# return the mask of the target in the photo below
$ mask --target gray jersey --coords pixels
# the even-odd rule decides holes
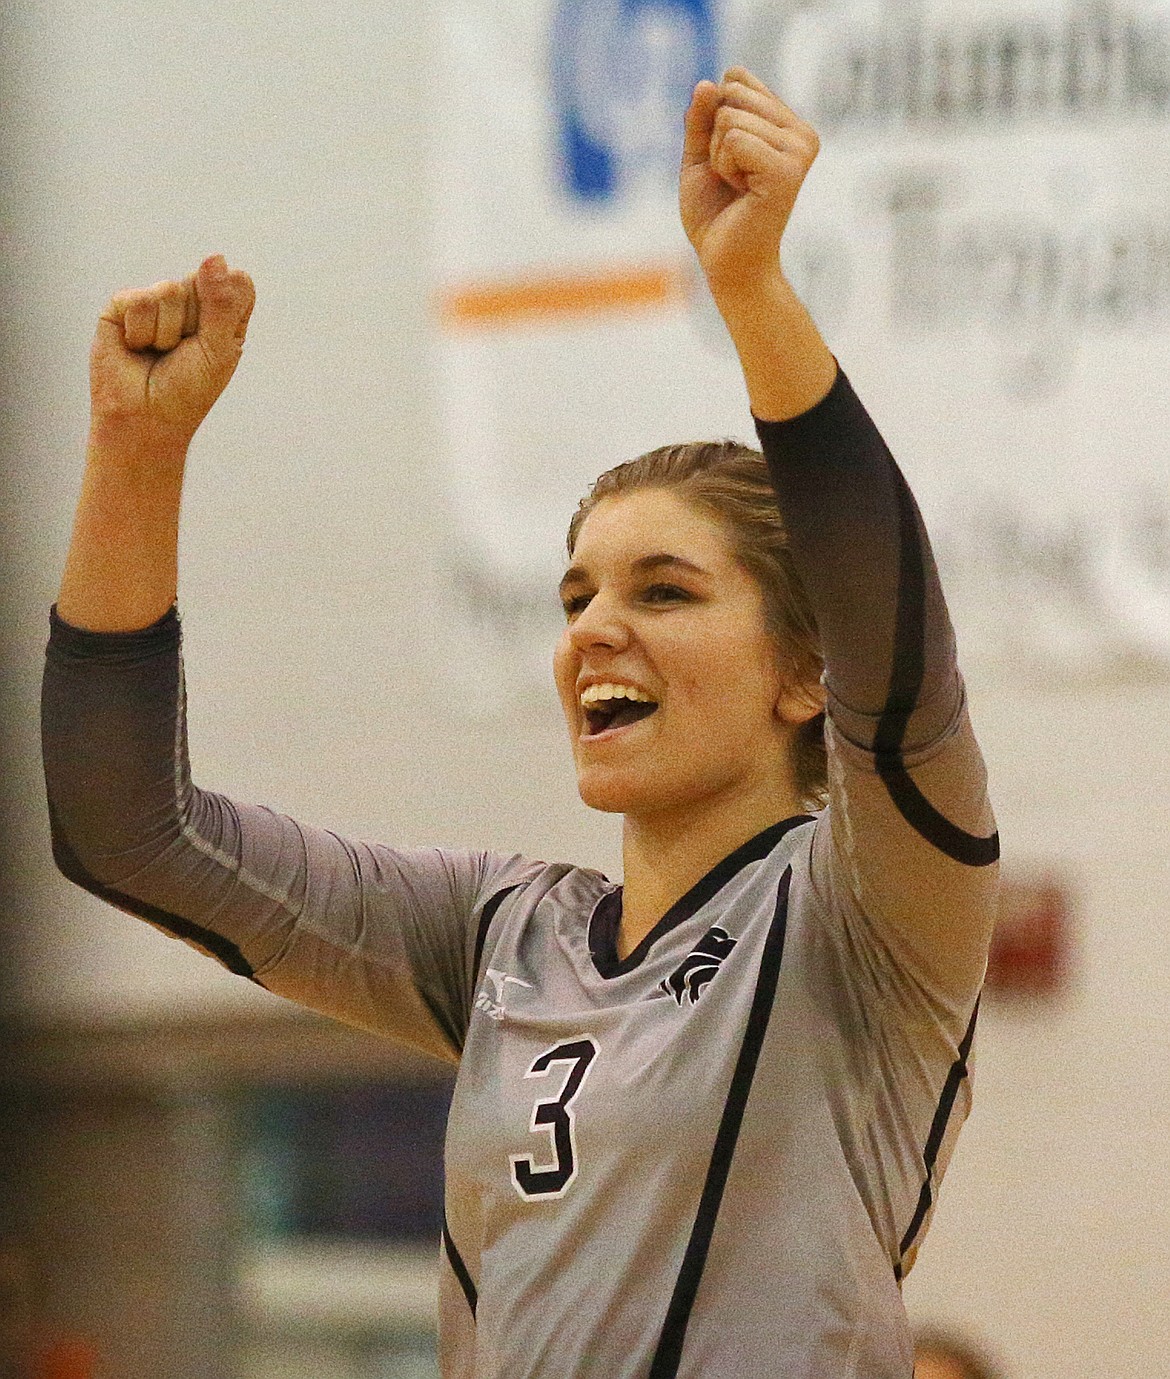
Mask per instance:
[[[624,960],[617,956],[621,888],[594,871],[485,853],[396,849],[348,840],[194,787],[187,766],[177,617],[135,634],[89,634],[54,621],[44,689],[45,758],[56,858],[67,875],[284,996],[459,1063],[447,1139],[440,1352],[445,1379],[663,1378],[908,1379],[914,1362],[898,1288],[927,1226],[955,1136],[970,1104],[970,1042],[993,913],[996,840],[929,547],[906,485],[842,376],[825,402],[792,423],[760,425],[761,435],[826,647],[831,802],[820,815],[779,821],[715,866]]]

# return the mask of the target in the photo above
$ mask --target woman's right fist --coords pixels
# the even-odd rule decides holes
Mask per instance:
[[[141,444],[185,447],[229,381],[239,361],[255,294],[249,275],[229,268],[221,255],[207,258],[192,277],[116,294],[101,315],[91,351],[90,366],[92,424],[105,434],[115,431]]]

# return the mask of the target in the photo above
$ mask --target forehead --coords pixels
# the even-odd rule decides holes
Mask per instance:
[[[586,518],[579,531],[572,564],[588,567],[594,564],[628,563],[661,551],[713,569],[734,563],[732,550],[720,520],[671,490],[643,489],[602,499]]]

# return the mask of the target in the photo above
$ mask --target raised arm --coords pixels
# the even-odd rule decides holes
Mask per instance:
[[[495,898],[532,875],[532,867],[490,854],[395,849],[344,839],[253,804],[239,803],[194,785],[189,769],[176,585],[176,549],[181,485],[188,443],[235,370],[253,300],[252,282],[217,257],[206,260],[192,278],[114,297],[99,323],[91,357],[92,421],[82,494],[47,653],[42,698],[42,742],[53,851],[61,872],[84,889],[220,960],[229,969],[299,1003],[450,1059],[457,1056],[472,1006],[479,924]]]
[[[986,795],[984,768],[968,723],[950,623],[925,528],[904,478],[784,274],[781,242],[801,185],[818,151],[817,135],[751,73],[734,67],[720,84],[700,83],[688,112],[680,195],[683,221],[739,355],[754,415],[789,533],[793,558],[816,612],[825,657],[831,802],[814,844],[815,879],[832,895],[834,912],[850,912],[927,987],[960,998],[978,988],[994,918],[996,838]]]

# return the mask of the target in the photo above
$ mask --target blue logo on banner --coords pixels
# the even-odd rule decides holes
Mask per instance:
[[[552,87],[559,126],[563,176],[571,196],[589,203],[613,198],[629,174],[648,166],[674,178],[681,146],[681,119],[696,81],[716,77],[717,54],[711,0],[560,0],[552,29]]]

